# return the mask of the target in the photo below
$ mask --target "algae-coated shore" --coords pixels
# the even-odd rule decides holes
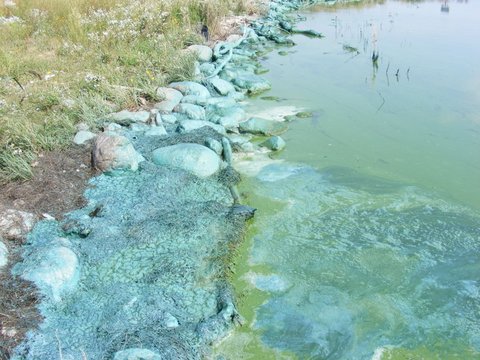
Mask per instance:
[[[86,56],[98,56],[77,44],[90,41],[106,46],[95,74],[86,74],[74,89],[55,80],[62,77],[66,69],[44,75],[31,70],[23,56],[17,63],[14,53],[2,50],[2,81],[16,88],[16,92],[4,91],[8,98],[2,105],[0,168],[5,181],[30,177],[36,153],[71,143],[91,149],[92,166],[99,172],[87,184],[84,207],[57,218],[44,214],[28,214],[7,208],[2,225],[1,267],[13,276],[35,286],[39,294],[37,308],[41,317],[37,327],[32,326],[16,348],[4,346],[2,356],[17,359],[195,359],[209,356],[211,344],[225,336],[234,324],[242,324],[228,280],[232,256],[255,209],[243,204],[236,186],[240,179],[232,164],[233,152],[279,151],[285,147],[281,134],[287,130],[286,123],[261,118],[245,112],[243,103],[248,97],[270,89],[270,84],[258,74],[264,72],[256,59],[278,45],[294,45],[289,34],[298,33],[318,37],[322,34],[297,30],[292,12],[307,4],[302,1],[277,0],[267,3],[263,15],[223,41],[212,42],[210,37],[221,23],[213,18],[215,1],[163,4],[150,8],[120,7],[108,2],[99,2],[91,13],[87,2],[55,20],[69,35],[62,46],[52,51],[78,53],[79,62],[69,70],[77,74]],[[52,8],[30,9],[10,2],[4,6],[1,26],[9,33],[28,31],[46,37],[58,30],[32,26],[15,13],[29,15],[28,22],[55,14]],[[168,24],[169,47],[175,45],[175,51],[165,50],[165,42],[150,49],[150,32],[161,31],[164,23]],[[93,20],[75,18],[79,13],[101,18],[91,32],[81,33],[82,26]],[[5,318],[2,330],[2,338],[16,338],[15,323]],[[139,10],[139,26],[129,30],[129,25],[109,16],[123,12],[124,19],[134,18]],[[125,30],[124,38],[112,38],[110,26]],[[203,25],[195,36],[195,24],[189,23],[188,32],[181,25],[194,20]],[[27,238],[22,247],[14,247],[9,241]],[[131,84],[119,85],[114,82],[123,77],[133,80]],[[118,41],[132,46],[116,53]],[[52,80],[49,92],[43,92],[44,82]],[[263,136],[263,142],[251,141],[253,136]],[[30,73],[43,80],[26,80]],[[13,253],[22,255],[15,265]],[[62,98],[62,91],[74,98]],[[42,92],[30,94],[37,86]],[[112,63],[118,64],[110,74]]]

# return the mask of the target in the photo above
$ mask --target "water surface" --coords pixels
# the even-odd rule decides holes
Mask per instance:
[[[323,32],[327,37],[321,40],[295,36],[296,45],[288,56],[272,53],[263,61],[274,89],[269,94],[286,100],[278,105],[259,99],[253,100],[252,111],[283,105],[292,105],[314,111],[314,118],[294,121],[286,135],[287,149],[274,157],[282,161],[263,168],[244,183],[249,203],[259,208],[258,215],[239,257],[235,282],[247,324],[222,344],[218,350],[236,359],[298,358],[303,359],[480,359],[480,203],[480,164],[478,158],[480,151],[480,49],[478,45],[480,4],[476,2],[449,2],[449,12],[441,12],[442,2],[387,2],[345,7],[316,8],[305,14],[307,19],[301,26]],[[379,52],[378,67],[372,63],[372,51]]]

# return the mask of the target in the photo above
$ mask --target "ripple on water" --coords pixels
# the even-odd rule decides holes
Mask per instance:
[[[467,351],[478,352],[480,348],[480,295],[478,275],[480,271],[480,248],[479,217],[467,209],[447,203],[415,188],[374,179],[370,185],[368,177],[357,175],[358,184],[352,180],[335,182],[342,177],[331,175],[331,168],[324,174],[310,168],[281,164],[266,166],[258,175],[255,190],[260,195],[286,204],[279,211],[265,220],[260,218],[251,256],[253,265],[266,265],[277,275],[254,278],[256,288],[272,292],[270,299],[257,310],[255,328],[262,330],[262,342],[275,349],[292,351],[300,357],[347,359],[380,358],[381,353],[395,353],[396,349],[436,348],[435,354],[446,356]],[[275,291],[275,278],[292,285],[282,291]],[[455,345],[441,345],[444,339],[450,339]]]

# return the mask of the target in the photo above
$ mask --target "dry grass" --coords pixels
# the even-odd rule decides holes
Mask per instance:
[[[70,144],[76,123],[85,122],[94,126],[101,115],[124,108],[137,108],[155,99],[155,89],[172,81],[192,79],[194,70],[194,59],[180,50],[193,43],[203,42],[198,32],[202,24],[207,24],[213,37],[219,30],[219,25],[225,17],[237,14],[247,14],[256,10],[251,0],[144,0],[140,1],[112,0],[18,0],[16,6],[0,5],[0,18],[19,18],[16,22],[0,23],[0,141],[0,182],[31,178],[31,163],[40,151],[63,148]]]

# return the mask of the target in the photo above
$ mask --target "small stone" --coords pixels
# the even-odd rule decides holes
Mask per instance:
[[[197,57],[197,60],[201,62],[210,62],[212,59],[213,54],[213,50],[209,47],[204,45],[192,45],[187,48],[187,52],[188,51],[195,53]]]
[[[181,103],[174,108],[174,111],[178,113],[185,114],[189,118],[193,120],[205,120],[206,116],[205,109],[202,107],[197,105],[185,103]]]
[[[177,121],[178,120],[176,116],[172,114],[162,114],[161,117],[162,122],[169,124],[175,124]]]
[[[225,80],[221,79],[217,77],[213,77],[215,78],[210,79],[210,82],[213,87],[220,95],[225,96],[235,92],[235,88],[234,88],[233,84]]]
[[[35,224],[38,220],[38,217],[34,214],[14,209],[0,208],[0,236],[5,239],[12,240],[18,240],[23,238],[26,234],[32,230]]]
[[[187,95],[194,95],[207,98],[210,97],[210,93],[206,87],[198,83],[190,81],[185,81],[181,82],[175,82],[170,84],[169,86],[181,92],[184,96]]]
[[[222,144],[218,141],[212,138],[207,138],[205,141],[205,146],[206,146],[217,153],[217,155],[221,155],[223,150],[223,148]]]
[[[88,124],[87,124],[83,122],[76,124],[75,126],[78,132],[79,131],[88,131],[89,129],[89,128]]]
[[[179,323],[177,319],[172,314],[168,313],[166,313],[165,316],[165,326],[168,328],[175,328],[179,326]]]
[[[122,126],[116,123],[111,123],[107,125],[105,129],[108,131],[113,132],[120,131],[122,130]]]
[[[145,123],[149,120],[151,114],[147,111],[143,111],[133,112],[125,110],[119,112],[110,114],[106,118],[118,124],[125,126],[138,122]]]
[[[278,136],[275,136],[271,137],[259,145],[262,146],[274,151],[279,151],[285,148],[286,144],[284,140],[280,137]]]
[[[162,112],[170,112],[179,104],[183,97],[182,93],[175,89],[163,87],[159,87],[156,92],[157,94],[162,100],[155,104],[155,108]]]
[[[145,133],[145,136],[163,136],[167,135],[167,132],[163,124],[161,124],[159,125],[150,127]]]
[[[311,112],[298,112],[296,115],[297,118],[309,118],[313,117],[313,113]]]
[[[264,135],[268,136],[280,134],[284,132],[288,129],[288,125],[283,122],[274,121],[265,119],[252,117],[248,120],[244,122],[240,123],[239,128],[241,132],[244,132],[259,135]]]
[[[96,137],[96,134],[93,133],[89,131],[87,131],[81,130],[77,132],[74,138],[73,142],[78,145],[82,145],[89,141],[90,140]]]

